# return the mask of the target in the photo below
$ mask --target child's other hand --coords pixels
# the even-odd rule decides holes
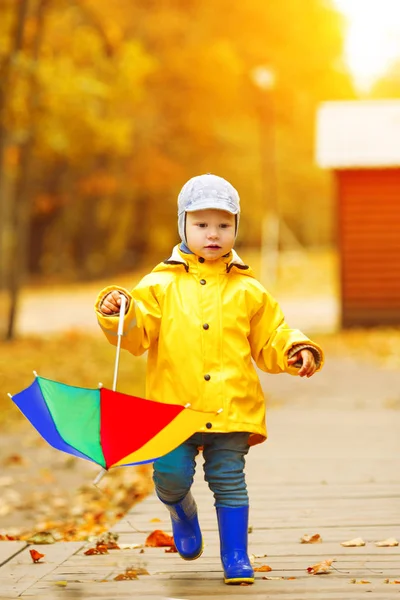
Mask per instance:
[[[121,295],[119,291],[116,290],[106,295],[101,304],[100,309],[104,314],[108,315],[119,314],[120,310],[121,300]]]
[[[302,363],[298,373],[299,377],[311,377],[316,371],[316,364],[314,356],[312,352],[307,349],[303,349],[297,353],[288,360],[288,365],[293,365],[296,363]]]

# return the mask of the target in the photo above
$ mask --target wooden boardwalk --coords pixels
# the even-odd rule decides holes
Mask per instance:
[[[249,553],[255,555],[255,566],[270,565],[272,572],[257,572],[254,586],[228,586],[223,583],[213,499],[202,477],[201,460],[198,467],[194,493],[197,500],[205,544],[204,555],[196,561],[184,562],[177,554],[165,553],[163,548],[126,548],[103,555],[86,556],[83,551],[94,544],[64,543],[34,547],[45,555],[42,563],[32,564],[27,545],[21,542],[0,542],[0,598],[82,598],[86,600],[142,598],[147,599],[199,599],[228,597],[233,600],[246,596],[254,600],[282,597],[286,600],[354,600],[364,598],[368,592],[374,600],[400,599],[400,578],[400,547],[376,547],[375,542],[393,537],[400,541],[400,411],[378,409],[358,410],[353,408],[337,410],[284,408],[270,410],[268,420],[271,436],[266,443],[251,450],[247,462],[248,485],[251,501]],[[121,545],[143,544],[148,534],[156,528],[171,532],[167,511],[153,495],[136,506],[114,529]],[[334,559],[331,572],[325,575],[309,575],[306,568],[326,559]],[[146,569],[150,575],[140,575],[137,580],[115,581],[114,577],[131,567]],[[323,543],[300,544],[301,535],[319,533]],[[340,543],[358,537],[364,538],[366,546],[345,548]]]

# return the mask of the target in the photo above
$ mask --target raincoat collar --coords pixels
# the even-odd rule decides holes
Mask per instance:
[[[191,269],[197,267],[198,257],[192,253],[193,254],[187,254],[181,251],[178,244],[173,249],[171,256],[161,264],[168,265],[182,265],[187,272]],[[230,253],[222,257],[217,261],[210,262],[208,263],[222,266],[223,264],[225,272],[230,272],[233,267],[235,267],[245,272],[250,275],[251,271],[250,267],[244,263],[235,250],[232,249]]]

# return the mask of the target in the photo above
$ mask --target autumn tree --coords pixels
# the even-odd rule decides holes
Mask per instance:
[[[239,3],[217,0],[212,5],[198,0],[139,0],[133,3],[129,0],[52,0],[47,3],[40,0],[2,0],[6,16],[0,24],[0,37],[8,48],[1,57],[3,66],[17,64],[1,82],[0,180],[7,167],[10,182],[18,171],[20,183],[14,188],[19,224],[13,244],[28,240],[28,248],[18,260],[27,260],[30,274],[86,279],[130,269],[145,259],[151,262],[164,258],[176,240],[176,196],[185,179],[203,172],[214,172],[226,177],[240,190],[244,209],[238,243],[260,243],[260,223],[269,203],[277,200],[282,220],[302,244],[323,243],[332,239],[329,179],[313,165],[315,109],[321,100],[352,97],[353,93],[342,59],[343,29],[341,18],[328,1],[308,0],[306,11],[302,0],[268,3],[256,0]],[[260,66],[274,72],[274,84],[268,91],[256,86],[253,75]],[[18,44],[16,13],[28,5]],[[269,168],[276,178],[275,199],[271,197]],[[15,267],[20,277],[25,265]],[[6,82],[13,72],[12,86]],[[8,270],[14,263],[7,257]]]

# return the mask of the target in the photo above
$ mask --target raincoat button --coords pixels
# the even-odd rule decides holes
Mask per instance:
[[[205,261],[206,260],[202,257],[198,257],[200,258],[198,259],[200,263],[204,263]]]
[[[206,330],[210,329],[209,328],[209,324],[208,323],[204,323],[203,325],[203,329]]]
[[[200,282],[201,285],[205,285],[206,284],[206,280],[205,279],[201,279]]]
[[[208,381],[212,378],[211,377],[209,374],[205,374],[204,377],[205,380]]]
[[[212,427],[212,425],[209,421],[207,424],[206,422],[206,427],[207,429],[211,429]]]

